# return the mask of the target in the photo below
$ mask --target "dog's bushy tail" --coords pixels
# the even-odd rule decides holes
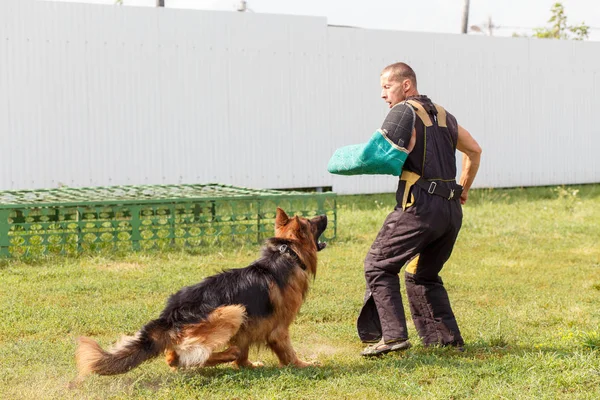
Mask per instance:
[[[100,375],[112,375],[124,373],[138,366],[143,362],[159,355],[166,347],[170,339],[168,333],[168,328],[159,320],[154,320],[149,323],[133,336],[125,337],[110,350],[104,350],[92,339],[85,337],[79,338],[79,343],[76,353],[76,360],[80,378],[94,372]]]

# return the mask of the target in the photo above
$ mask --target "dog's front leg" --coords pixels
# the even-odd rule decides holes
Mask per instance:
[[[268,340],[268,345],[278,358],[281,366],[293,365],[299,368],[303,368],[318,365],[318,363],[305,362],[298,358],[291,344],[291,342],[288,329],[279,329],[272,332]]]

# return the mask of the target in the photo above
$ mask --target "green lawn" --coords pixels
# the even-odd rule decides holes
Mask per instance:
[[[76,375],[74,355],[76,337],[83,335],[95,337],[104,347],[113,343],[121,334],[132,333],[160,312],[169,294],[222,269],[243,267],[257,257],[258,246],[207,249],[200,254],[174,253],[140,253],[127,256],[83,256],[79,258],[53,258],[24,262],[0,260],[0,399],[85,399],[108,398],[190,399],[228,398],[335,399],[417,398],[422,399],[498,398],[517,399],[600,398],[600,185],[472,191],[470,202],[465,206],[463,227],[453,254],[442,274],[466,343],[464,354],[448,348],[423,349],[411,322],[409,326],[413,347],[403,354],[392,354],[373,360],[361,358],[355,323],[364,291],[362,261],[381,224],[395,202],[393,194],[339,197],[339,238],[320,254],[319,270],[312,289],[292,329],[292,339],[301,358],[321,361],[322,367],[300,370],[276,367],[276,359],[266,350],[255,351],[252,358],[265,361],[265,368],[254,370],[236,370],[228,366],[173,373],[162,359],[151,361],[128,373],[114,377],[91,377],[78,387],[68,388],[69,383]]]

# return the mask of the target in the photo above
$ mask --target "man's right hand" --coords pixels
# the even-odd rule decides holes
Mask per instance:
[[[461,192],[460,201],[461,205],[464,205],[466,202],[468,198],[468,191],[464,191],[464,189],[462,193]]]

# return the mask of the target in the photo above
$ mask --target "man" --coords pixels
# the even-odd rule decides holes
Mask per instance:
[[[425,346],[436,345],[462,347],[464,343],[442,281],[438,274],[450,256],[462,223],[462,205],[467,201],[469,191],[479,167],[481,148],[469,132],[459,125],[452,115],[418,92],[416,74],[406,63],[395,63],[385,68],[380,77],[382,90],[381,96],[391,109],[380,131],[395,141],[403,152],[409,153],[403,166],[396,196],[398,205],[387,217],[364,262],[364,268],[367,287],[364,304],[357,322],[359,336],[364,343],[374,343],[362,352],[362,356],[373,356],[410,347],[398,276],[402,267],[408,263],[405,273],[405,284],[411,313],[417,331]],[[459,186],[456,182],[456,148],[463,153],[463,166]]]

